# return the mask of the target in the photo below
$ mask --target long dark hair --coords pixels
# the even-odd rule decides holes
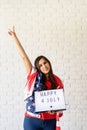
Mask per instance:
[[[48,59],[49,58],[44,57],[46,56],[40,55],[42,56],[38,56],[35,60],[34,65],[35,67],[39,73],[42,73],[42,74],[43,86],[44,86],[43,89],[46,89],[47,88],[45,84],[46,78],[45,73],[44,75],[41,71],[39,66],[39,62],[41,59],[45,59],[49,64],[50,66],[50,70],[48,76],[49,74],[49,78],[51,83],[51,89],[56,89],[57,87],[57,85],[55,81],[52,68],[51,63]]]

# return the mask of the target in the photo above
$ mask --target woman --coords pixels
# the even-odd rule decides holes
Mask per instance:
[[[35,112],[35,105],[34,92],[37,91],[45,90],[58,89],[63,89],[63,85],[59,77],[53,74],[52,67],[50,61],[44,56],[38,56],[35,61],[34,64],[34,68],[30,60],[22,46],[15,32],[15,28],[14,27],[11,29],[9,29],[9,34],[14,40],[17,46],[19,53],[21,56],[25,65],[25,67],[27,72],[28,78],[27,76],[27,81],[25,89],[25,96],[26,108],[24,120],[24,130],[55,130],[56,128],[56,113],[55,111],[39,112]],[[61,111],[59,114],[59,119],[63,114]]]

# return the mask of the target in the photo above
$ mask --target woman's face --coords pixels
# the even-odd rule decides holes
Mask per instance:
[[[48,62],[46,62],[48,61],[43,58],[41,58],[39,62],[39,67],[41,72],[47,75],[48,75],[48,74],[50,70],[50,66]]]

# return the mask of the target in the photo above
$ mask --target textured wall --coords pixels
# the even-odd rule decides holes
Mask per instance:
[[[67,111],[64,112],[64,116],[61,118],[60,122],[62,130],[86,130],[87,128],[87,85],[86,87],[87,81],[87,70],[86,72],[87,66],[87,0],[28,0],[2,0],[0,3],[0,130],[23,130],[22,126],[24,115],[25,108],[24,110],[25,105],[23,101],[23,89],[25,84],[26,78],[26,74],[23,62],[22,61],[14,43],[10,36],[8,34],[8,29],[14,25],[17,33],[25,49],[33,62],[36,57],[41,54],[45,55],[51,60],[53,67],[54,73],[60,76],[63,81],[65,88],[65,94],[67,106]]]

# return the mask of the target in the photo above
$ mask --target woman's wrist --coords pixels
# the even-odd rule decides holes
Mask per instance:
[[[12,36],[15,37],[17,37],[15,31]]]

